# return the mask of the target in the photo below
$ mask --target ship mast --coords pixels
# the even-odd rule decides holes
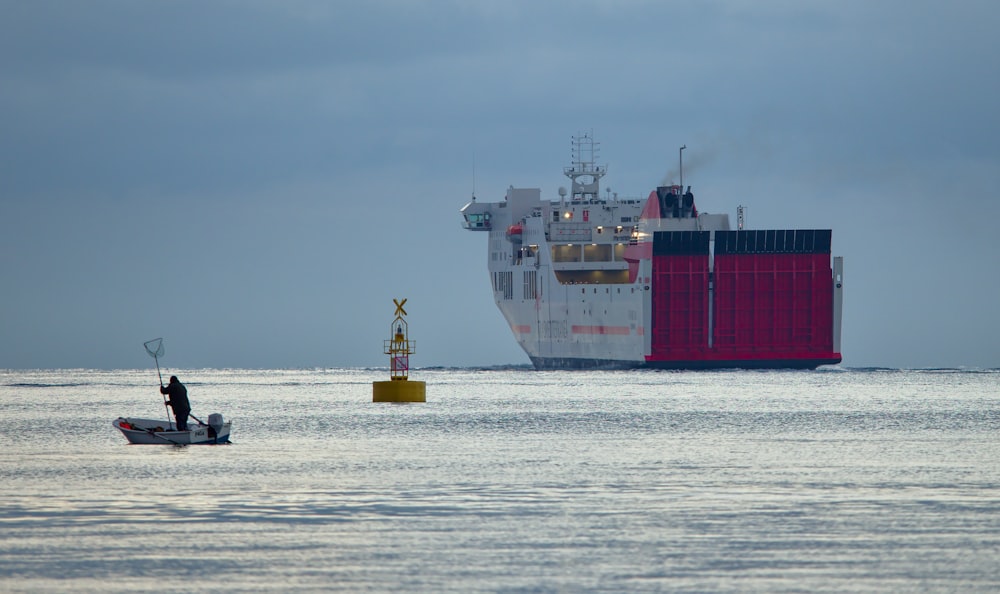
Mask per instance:
[[[687,148],[685,144],[679,148],[679,166],[680,188],[680,192],[684,192],[683,173],[683,151]]]
[[[564,168],[564,174],[572,181],[571,192],[571,200],[575,201],[582,200],[594,200],[599,199],[599,181],[606,173],[606,166],[596,165],[600,143],[594,141],[591,134],[572,136],[572,165]]]

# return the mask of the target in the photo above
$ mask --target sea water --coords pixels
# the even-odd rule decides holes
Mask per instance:
[[[167,419],[155,370],[0,371],[0,591],[7,592],[834,592],[1000,592],[1000,371],[831,369],[808,372],[543,372],[515,369],[416,369],[410,379],[426,381],[426,404],[371,403],[371,382],[386,379],[386,370],[170,370],[186,383],[196,418],[218,412],[233,421],[232,445],[190,447],[130,445],[110,424],[119,415]]]

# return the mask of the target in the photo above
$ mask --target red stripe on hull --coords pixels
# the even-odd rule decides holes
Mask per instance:
[[[572,334],[601,335],[629,335],[631,331],[629,327],[623,326],[608,326],[594,325],[590,326],[582,325],[572,325],[571,330]]]

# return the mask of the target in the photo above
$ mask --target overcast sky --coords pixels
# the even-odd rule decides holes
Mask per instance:
[[[845,256],[844,366],[1000,367],[1000,200],[1000,4],[993,1],[566,1],[86,1],[0,1],[0,368],[140,368],[152,365],[142,341],[163,336],[167,368],[386,366],[382,346],[394,313],[393,298],[406,298],[416,367],[528,363],[491,299],[485,236],[462,230],[459,211],[474,189],[479,200],[499,201],[509,185],[539,188],[553,199],[570,159],[570,136],[593,130],[609,172],[602,182],[623,197],[644,197],[675,170],[678,146],[685,144],[685,182],[692,185],[700,211],[734,213],[743,204],[751,228],[833,228],[833,254]]]

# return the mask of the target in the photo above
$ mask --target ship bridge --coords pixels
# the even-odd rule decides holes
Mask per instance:
[[[489,231],[492,227],[492,219],[491,204],[477,203],[474,195],[472,201],[465,205],[460,211],[463,216],[463,228],[475,231]]]

